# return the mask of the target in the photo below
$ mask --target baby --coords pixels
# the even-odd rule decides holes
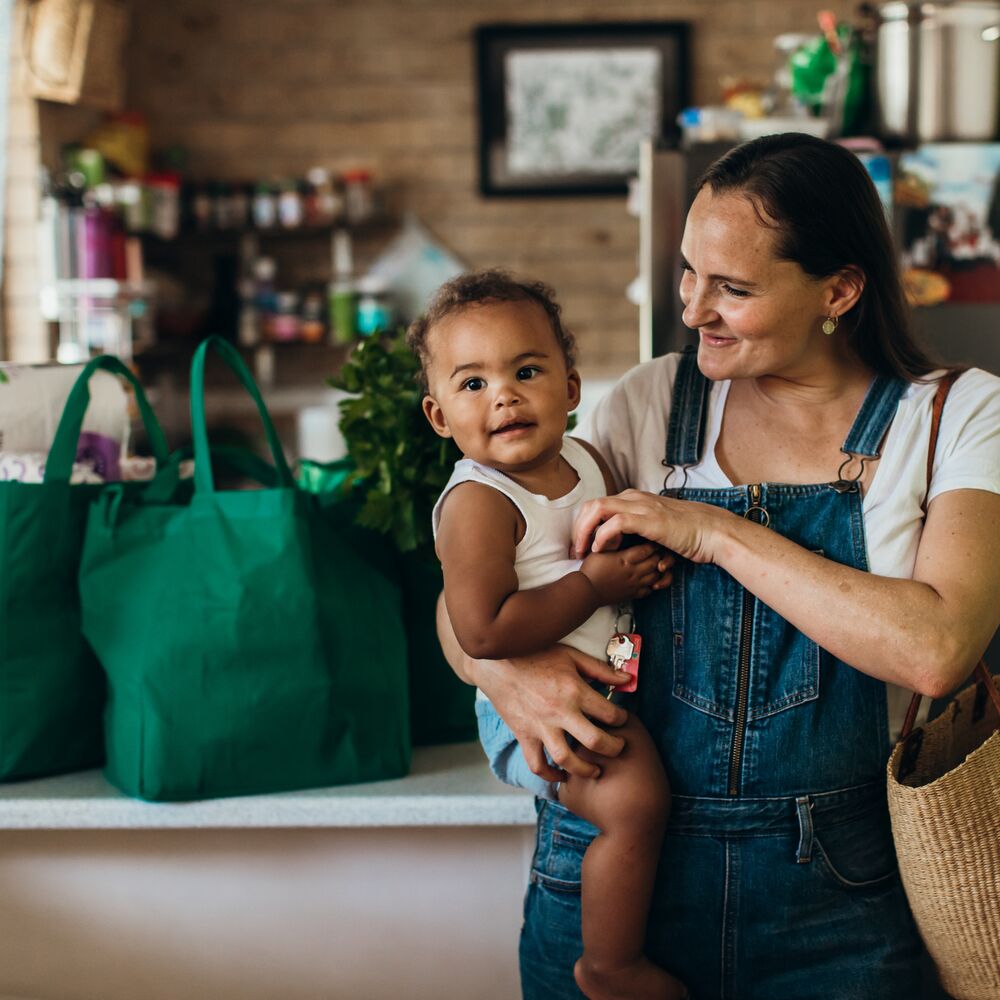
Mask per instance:
[[[454,438],[463,455],[433,512],[436,546],[443,567],[445,602],[459,644],[470,657],[491,659],[530,655],[562,642],[604,660],[621,605],[661,584],[660,555],[644,546],[571,560],[569,552],[574,516],[585,501],[618,491],[606,463],[590,445],[565,435],[568,417],[580,400],[580,378],[573,366],[574,339],[562,326],[559,308],[546,285],[518,281],[501,271],[492,270],[460,276],[441,287],[426,315],[411,325],[407,341],[420,357],[427,390],[422,409],[438,436]],[[593,1000],[685,997],[683,985],[643,955],[646,921],[669,802],[668,782],[651,738],[633,714],[619,731],[627,746],[619,758],[597,758],[584,748],[576,751],[602,768],[597,779],[569,775],[553,785],[532,773],[512,732],[480,691],[477,702],[480,735],[493,771],[503,780],[560,803],[600,829],[584,856],[581,888],[583,953],[573,970],[580,989]]]

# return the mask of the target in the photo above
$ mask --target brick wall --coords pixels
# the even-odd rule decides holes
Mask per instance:
[[[3,280],[2,311],[4,342],[0,346],[0,357],[27,362],[45,360],[50,354],[49,335],[39,313],[36,225],[38,207],[39,123],[37,102],[25,93],[21,44],[24,33],[25,0],[17,0],[14,10],[8,101],[7,170]]]
[[[310,165],[370,165],[388,189],[390,210],[412,209],[446,245],[473,266],[500,264],[552,282],[564,304],[566,317],[580,341],[584,372],[618,373],[637,360],[637,309],[626,301],[623,291],[635,275],[639,226],[625,213],[624,197],[484,199],[477,194],[477,134],[472,33],[475,25],[488,22],[686,20],[693,24],[692,84],[695,103],[717,102],[719,76],[739,73],[767,79],[773,70],[773,37],[782,31],[815,30],[815,0],[554,0],[544,4],[522,0],[173,0],[169,3],[134,3],[128,62],[128,104],[147,113],[155,143],[185,145],[195,175],[230,179],[302,174]],[[853,5],[837,0],[826,5],[847,17]]]

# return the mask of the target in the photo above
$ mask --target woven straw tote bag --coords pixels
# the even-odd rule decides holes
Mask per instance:
[[[902,882],[920,933],[938,969],[943,987],[957,1000],[998,1000],[1000,996],[1000,730],[1000,693],[982,661],[976,668],[977,683],[961,692],[941,715],[923,726],[913,728],[922,697],[914,695],[899,740],[889,759],[887,767],[888,802]],[[931,468],[941,410],[952,379],[940,384],[935,404],[928,463]]]
[[[888,797],[894,839],[904,888],[923,940],[938,969],[943,987],[957,1000],[997,1000],[1000,996],[1000,707],[1000,694],[982,663],[977,668],[978,683],[964,690],[937,719],[902,736],[888,763]]]

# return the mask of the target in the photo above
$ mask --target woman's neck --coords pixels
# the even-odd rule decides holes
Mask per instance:
[[[845,357],[837,356],[785,373],[755,377],[738,381],[745,382],[750,397],[767,406],[811,409],[849,405],[859,393],[863,396],[873,376],[873,371],[852,355]]]

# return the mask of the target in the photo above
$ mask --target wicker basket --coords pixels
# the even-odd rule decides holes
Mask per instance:
[[[957,1000],[997,1000],[1000,996],[1000,733],[997,728],[1000,697],[983,664],[977,669],[978,683],[962,691],[939,718],[902,736],[888,762],[888,800],[902,881],[919,930],[939,972],[943,987]]]

